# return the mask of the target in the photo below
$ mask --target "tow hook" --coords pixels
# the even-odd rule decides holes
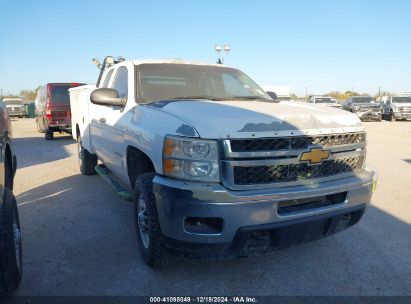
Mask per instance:
[[[266,240],[270,238],[270,234],[266,231],[262,231],[261,230],[257,231],[253,231],[252,234],[256,239],[261,240]]]

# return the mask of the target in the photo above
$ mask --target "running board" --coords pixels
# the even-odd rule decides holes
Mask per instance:
[[[106,166],[101,164],[102,165],[98,165],[95,167],[95,171],[113,188],[122,199],[128,201],[132,201],[133,199],[133,195],[128,192],[116,179],[112,173]]]

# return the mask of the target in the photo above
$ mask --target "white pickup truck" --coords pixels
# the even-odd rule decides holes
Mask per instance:
[[[364,128],[356,115],[340,110],[307,104],[290,102],[275,103],[263,90],[241,71],[230,67],[178,60],[122,61],[105,69],[97,86],[88,85],[70,89],[73,137],[78,142],[80,171],[84,174],[93,174],[98,158],[123,183],[134,191],[136,232],[143,257],[150,266],[160,266],[166,261],[169,253],[186,257],[219,259],[246,256],[255,252],[265,252],[319,239],[350,227],[359,221],[371,199],[376,183],[376,173],[366,167],[366,136]]]

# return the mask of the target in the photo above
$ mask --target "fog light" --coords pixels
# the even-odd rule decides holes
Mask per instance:
[[[223,226],[223,219],[221,218],[209,217],[204,218],[202,217],[189,217],[184,219],[184,229],[186,232],[198,234],[218,234],[222,232]]]

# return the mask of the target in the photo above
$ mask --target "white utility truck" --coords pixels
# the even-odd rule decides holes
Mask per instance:
[[[366,167],[366,136],[365,129],[356,115],[345,111],[308,104],[289,102],[275,103],[261,88],[242,72],[237,69],[224,66],[178,60],[162,60],[114,61],[112,57],[106,57],[96,86],[88,85],[70,89],[73,135],[78,143],[79,164],[82,174],[93,174],[99,159],[120,182],[134,192],[136,232],[142,255],[148,264],[155,267],[164,264],[169,254],[198,258],[220,259],[246,256],[256,252],[265,252],[319,239],[350,227],[359,221],[371,199],[376,183],[376,173]]]
[[[389,93],[391,94],[381,97],[379,100],[382,110],[382,117],[387,120],[391,121],[398,120],[406,120],[411,118],[411,93]]]

